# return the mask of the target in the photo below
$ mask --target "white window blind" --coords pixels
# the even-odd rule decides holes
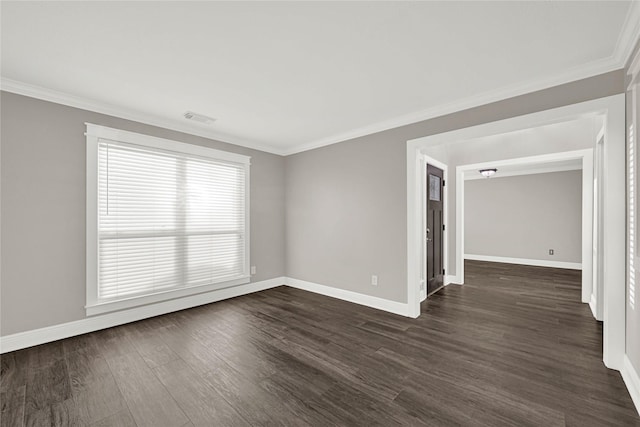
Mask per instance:
[[[95,290],[93,301],[88,297],[88,306],[182,290],[228,283],[248,277],[247,227],[247,191],[248,162],[232,160],[234,155],[224,153],[229,160],[216,155],[219,151],[163,140],[161,144],[154,144],[153,138],[147,136],[136,144],[135,134],[127,133],[126,139],[120,134],[92,137],[96,149],[97,207],[96,236],[97,250]]]

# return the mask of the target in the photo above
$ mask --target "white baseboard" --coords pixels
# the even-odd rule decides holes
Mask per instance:
[[[79,320],[0,337],[0,354],[83,334],[189,308],[285,285],[385,311],[404,316],[409,316],[408,304],[384,299],[328,286],[285,277],[280,277],[263,281],[236,286],[182,298],[86,318]]]
[[[285,285],[385,311],[404,316],[410,317],[408,304],[384,299],[302,280],[285,277],[280,277],[257,282],[218,290],[206,293],[122,311],[87,318],[80,320],[33,330],[0,337],[0,354],[66,338],[177,311]],[[625,354],[621,372],[624,382],[640,415],[640,377]],[[459,284],[461,280],[456,276],[446,276],[445,284]],[[595,316],[595,301],[593,297],[589,304]]]
[[[597,309],[597,303],[595,295],[591,294],[590,300],[589,303],[588,303],[591,310],[594,318],[599,321],[601,321],[604,319],[598,318]]]
[[[582,264],[580,263],[545,260],[540,260],[517,258],[495,256],[468,254],[464,254],[464,260],[472,260],[493,262],[502,263],[536,266],[556,268],[578,270],[582,270]]]
[[[252,293],[283,285],[287,282],[285,276],[272,279],[226,288],[182,298],[101,315],[61,324],[23,332],[0,337],[0,354],[70,337],[103,329],[201,305]]]
[[[358,304],[389,312],[400,315],[410,317],[408,304],[389,300],[367,295],[346,290],[292,278],[287,278],[286,284],[291,287],[304,290],[339,299]]]
[[[593,317],[597,319],[597,309],[595,295],[591,294],[590,300],[588,303],[593,315]]]
[[[448,285],[450,284],[461,285],[463,284],[461,279],[460,278],[460,277],[452,275],[447,275],[445,279],[445,284]]]
[[[623,367],[621,373],[623,379],[637,410],[640,416],[640,377],[628,358],[625,354],[623,361]]]
[[[328,286],[287,277],[281,277],[218,290],[207,293],[121,311],[38,329],[0,337],[0,354],[103,329],[168,313],[260,291],[284,285],[366,306],[404,316],[410,317],[408,304],[384,299]],[[640,415],[640,377],[625,354],[621,372],[624,382]],[[446,276],[446,283],[460,283],[458,276]],[[595,313],[595,302],[592,298],[590,305]]]

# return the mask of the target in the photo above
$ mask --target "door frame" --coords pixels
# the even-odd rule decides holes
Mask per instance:
[[[600,114],[604,115],[605,137],[604,168],[604,181],[605,193],[603,198],[605,231],[603,244],[604,254],[604,323],[603,327],[604,355],[603,359],[607,367],[621,370],[625,351],[626,321],[625,317],[626,269],[626,191],[625,172],[626,168],[625,95],[619,94],[597,99],[441,133],[407,141],[407,280],[408,316],[416,318],[420,315],[421,243],[421,222],[420,201],[421,181],[422,150],[429,147],[542,126]]]
[[[448,217],[448,188],[446,184],[448,180],[448,166],[445,164],[427,155],[422,154],[422,165],[421,170],[423,175],[422,180],[423,189],[421,193],[423,200],[420,207],[421,211],[422,223],[421,233],[422,243],[420,291],[420,302],[424,301],[427,297],[427,244],[426,240],[427,208],[428,201],[426,184],[427,172],[427,165],[435,166],[443,171],[443,180],[445,184],[443,190],[443,215],[445,228],[443,231],[443,246],[442,250],[443,264],[446,273],[449,272],[448,259],[448,230],[446,226]],[[450,275],[445,274],[443,278],[444,287],[450,283]]]
[[[593,277],[591,290],[589,288],[589,294],[585,294],[585,290],[583,287],[583,302],[587,301],[596,320],[603,321],[604,303],[603,305],[604,293],[603,284],[601,279],[604,268],[604,253],[603,242],[600,236],[604,237],[603,233],[604,227],[603,221],[602,206],[599,202],[603,196],[604,190],[602,173],[604,169],[604,126],[597,135],[594,150],[594,160],[593,207],[593,232],[592,263],[593,267],[592,272]]]
[[[505,166],[524,165],[536,164],[542,166],[549,163],[568,160],[580,160],[582,164],[582,206],[581,210],[582,220],[581,264],[582,268],[581,289],[581,299],[582,303],[588,303],[593,285],[592,267],[593,211],[593,189],[594,185],[593,178],[593,148],[563,152],[486,162],[462,165],[456,167],[456,258],[457,274],[455,279],[456,283],[464,284],[464,237],[465,211],[464,207],[465,193],[465,172],[489,168],[500,168]]]

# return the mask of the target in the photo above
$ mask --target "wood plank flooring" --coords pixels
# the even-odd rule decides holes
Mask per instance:
[[[602,328],[580,301],[580,273],[575,271],[467,261],[465,286],[450,285],[423,302],[421,318],[409,319],[295,289],[283,287],[2,355],[1,388],[1,426],[13,426],[312,426],[640,426],[640,419],[618,372],[606,369],[601,360]]]

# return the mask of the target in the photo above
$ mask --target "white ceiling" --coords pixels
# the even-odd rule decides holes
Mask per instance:
[[[563,153],[593,148],[603,124],[603,115],[594,116],[590,115],[567,121],[485,137],[472,139],[446,145],[447,154],[450,162],[457,165],[475,164],[481,166],[463,172],[464,180],[486,179],[479,173],[479,169],[496,168],[497,172],[491,179],[523,175],[569,171],[582,169],[582,159],[562,160],[548,160],[548,155],[552,153]]]
[[[550,161],[542,162],[535,162],[519,164],[506,164],[496,168],[498,172],[489,179],[495,179],[515,176],[535,174],[559,172],[575,170],[582,170],[582,159],[575,159],[573,160]],[[480,174],[479,170],[471,170],[469,171],[464,171],[464,180],[488,179]],[[482,169],[488,169],[492,167],[487,166]]]
[[[311,148],[576,79],[620,68],[637,35],[636,6],[628,2],[593,2],[195,2],[1,2],[2,89],[27,94],[283,154]],[[187,109],[217,118],[211,127],[189,122],[181,116]]]

